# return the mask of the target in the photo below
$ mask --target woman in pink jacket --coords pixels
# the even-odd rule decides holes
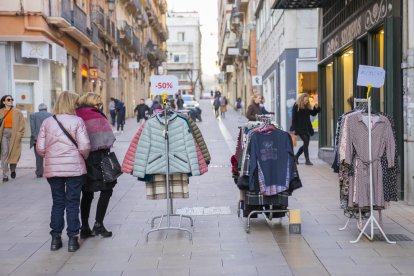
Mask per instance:
[[[52,237],[51,246],[51,250],[54,251],[62,247],[62,241],[61,236],[64,226],[64,213],[66,208],[67,234],[69,238],[68,245],[68,251],[73,252],[79,249],[78,236],[80,227],[79,214],[80,198],[83,178],[86,173],[85,159],[88,157],[90,149],[90,142],[83,119],[76,116],[76,108],[79,95],[71,92],[62,92],[59,96],[54,107],[54,116],[48,118],[43,122],[39,132],[36,147],[37,153],[44,158],[44,175],[49,183],[51,188],[53,203],[51,212],[50,233]]]

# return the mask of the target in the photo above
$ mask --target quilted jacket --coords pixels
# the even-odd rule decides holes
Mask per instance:
[[[90,140],[83,120],[79,117],[75,115],[60,114],[56,116],[63,126],[76,141],[78,145],[78,149],[73,143],[65,134],[61,129],[53,117],[47,118],[42,124],[38,136],[36,147],[37,153],[44,158],[44,175],[46,178],[55,177],[70,177],[83,175],[87,173],[85,164],[85,160],[88,156],[90,151]]]
[[[203,137],[201,132],[196,123],[189,117],[188,116],[188,121],[192,130],[192,135],[193,133],[194,138],[199,146],[204,158],[205,162],[208,164],[210,163],[211,159],[211,157],[206,144]]]
[[[135,155],[138,144],[139,139],[142,133],[143,129],[145,125],[145,121],[139,128],[135,135],[134,136],[126,153],[121,167],[121,171],[128,174],[132,174],[133,171]]]
[[[135,158],[133,175],[137,177],[142,178],[149,174],[166,174],[166,156],[165,141],[163,133],[164,131],[164,122],[165,118],[161,117],[160,113],[148,120],[139,139]],[[194,176],[200,175],[197,153],[193,137],[188,125],[185,121],[181,119],[175,114],[169,116],[168,130],[169,144],[169,167],[170,173],[190,173]]]

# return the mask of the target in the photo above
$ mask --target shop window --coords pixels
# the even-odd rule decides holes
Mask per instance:
[[[302,94],[303,93],[307,93],[309,96],[310,103],[312,106],[317,103],[318,103],[318,93],[317,84],[318,86],[317,72],[298,72],[298,95]],[[315,117],[311,117],[312,125],[314,129],[314,130],[318,130],[318,116],[313,116]]]
[[[177,41],[181,42],[185,41],[185,33],[183,32],[178,32],[177,35]]]
[[[334,145],[334,136],[335,134],[334,129],[333,108],[334,108],[333,103],[333,68],[332,63],[331,63],[326,66],[325,73],[325,90],[326,106],[324,107],[326,111],[326,123],[327,127],[326,138],[327,143],[326,146],[331,147],[335,146]]]
[[[353,109],[352,102],[353,94],[354,86],[353,75],[353,50],[351,49],[345,52],[342,56],[343,70],[343,92],[344,112],[348,112],[352,110]]]
[[[26,58],[22,57],[22,47],[21,42],[15,42],[14,45],[14,51],[15,63],[17,64],[34,65],[38,65],[38,59],[34,58]]]

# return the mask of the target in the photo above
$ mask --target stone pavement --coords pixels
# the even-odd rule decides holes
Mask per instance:
[[[252,220],[251,233],[245,233],[245,219],[236,217],[239,192],[232,179],[229,159],[234,150],[238,127],[245,120],[230,109],[225,118],[215,119],[208,100],[203,100],[201,104],[203,111],[203,122],[198,123],[211,152],[212,160],[208,173],[200,177],[192,177],[190,181],[190,199],[174,199],[174,208],[195,207],[230,207],[231,214],[194,216],[193,241],[189,241],[187,233],[172,231],[156,232],[149,235],[149,242],[145,241],[146,232],[150,230],[151,217],[166,213],[166,200],[146,200],[144,184],[129,175],[122,175],[112,197],[105,221],[106,227],[114,232],[113,238],[91,238],[82,242],[79,250],[74,253],[67,252],[67,238],[63,235],[64,247],[55,253],[50,251],[49,221],[51,204],[50,190],[45,179],[36,179],[33,168],[34,154],[25,143],[22,158],[18,167],[17,178],[6,183],[0,183],[0,275],[210,275],[358,275],[399,274],[414,275],[414,241],[399,241],[393,246],[381,241],[372,242],[363,237],[358,244],[348,243],[359,235],[354,220],[346,231],[337,230],[347,221],[338,205],[338,180],[327,164],[317,159],[317,146],[313,141],[311,153],[315,166],[300,165],[299,170],[304,187],[289,198],[289,208],[301,209],[302,225],[302,235],[289,234],[288,218],[276,219],[268,223],[261,216]],[[383,224],[387,234],[403,234],[408,238],[414,239],[414,208],[401,203],[392,203],[391,208],[383,212]],[[121,160],[137,127],[136,120],[129,119],[124,133],[118,134],[114,149]],[[95,208],[91,212],[90,223],[93,223]],[[190,227],[188,221],[183,220],[183,227]]]

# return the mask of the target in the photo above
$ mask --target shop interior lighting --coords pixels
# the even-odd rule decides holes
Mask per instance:
[[[350,55],[349,53],[345,53],[344,56],[346,57]]]
[[[353,50],[351,50],[347,52],[349,53],[347,54],[353,54],[354,53]]]
[[[332,65],[332,62],[326,65],[329,67],[333,66]]]
[[[381,29],[380,34],[384,34],[384,30],[382,30]]]

